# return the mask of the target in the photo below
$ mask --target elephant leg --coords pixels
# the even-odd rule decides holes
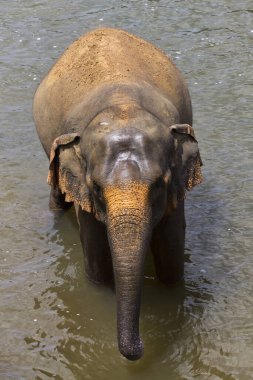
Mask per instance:
[[[155,268],[158,279],[163,282],[168,283],[174,283],[182,279],[184,271],[184,254],[185,234],[185,230],[184,201],[183,201],[178,204],[177,209],[170,215],[164,217],[154,230],[151,243],[151,247],[154,258]]]
[[[54,188],[51,187],[49,203],[49,206],[51,210],[65,210],[71,207],[73,203],[71,202],[66,202],[65,199],[65,194],[62,194],[62,193],[58,187]]]
[[[83,211],[80,207],[76,207],[76,211],[78,218],[80,233],[80,237],[82,244],[84,255],[85,271],[87,276],[92,282],[99,283],[107,283],[112,282],[113,278],[113,272],[112,261],[107,235],[107,231],[105,225],[101,222],[97,221],[93,215],[93,214]]]

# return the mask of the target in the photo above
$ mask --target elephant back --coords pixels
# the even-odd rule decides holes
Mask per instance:
[[[160,50],[150,43],[123,30],[107,28],[100,28],[92,31],[82,36],[70,45],[48,73],[37,90],[34,101],[34,115],[36,124],[40,124],[38,129],[43,129],[49,118],[51,127],[54,131],[68,113],[92,91],[101,86],[115,84],[136,84],[145,82],[154,87],[173,103],[180,114],[188,113],[191,118],[191,104],[187,86],[181,74],[172,61]],[[189,122],[188,119],[182,122]]]

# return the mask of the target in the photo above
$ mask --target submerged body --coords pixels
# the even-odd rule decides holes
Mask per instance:
[[[106,282],[114,277],[117,300],[118,341],[120,352],[130,360],[138,359],[143,354],[143,347],[139,335],[140,296],[145,255],[150,243],[153,252],[157,276],[163,282],[173,282],[182,278],[185,228],[184,211],[184,200],[185,192],[201,181],[201,161],[192,125],[191,102],[187,86],[181,74],[166,55],[151,44],[124,31],[113,29],[98,29],[83,36],[69,46],[41,83],[34,97],[34,118],[39,137],[50,160],[50,167],[48,180],[51,186],[50,204],[52,208],[66,208],[69,202],[74,203],[80,228],[80,235],[84,252],[86,273],[94,282]]]

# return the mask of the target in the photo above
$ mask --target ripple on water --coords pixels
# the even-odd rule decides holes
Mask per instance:
[[[249,132],[252,121],[252,74],[248,66],[252,58],[252,14],[246,0],[239,2],[184,2],[183,6],[172,0],[128,2],[114,1],[110,4],[103,0],[98,3],[78,0],[74,2],[44,1],[14,2],[2,2],[0,19],[2,23],[0,72],[1,114],[0,151],[0,223],[1,245],[0,249],[1,339],[0,371],[3,378],[49,379],[126,379],[169,379],[247,380],[252,378],[253,359],[252,244],[252,143]],[[187,253],[185,282],[171,289],[158,283],[148,269],[144,284],[140,327],[145,346],[145,354],[142,360],[132,363],[119,356],[116,339],[115,293],[110,289],[91,285],[84,277],[82,252],[73,211],[65,215],[53,216],[48,210],[48,188],[46,181],[48,163],[35,132],[31,112],[33,95],[37,85],[55,60],[71,41],[88,29],[103,25],[109,25],[123,28],[147,38],[159,46],[176,61],[189,83],[194,110],[194,125],[198,138],[204,165],[204,183],[188,195],[186,211],[188,228],[186,245]]]

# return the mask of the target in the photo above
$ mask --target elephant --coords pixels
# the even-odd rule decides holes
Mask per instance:
[[[98,28],[85,34],[71,44],[53,66],[36,90],[33,105],[33,115],[38,135],[49,161],[48,182],[51,187],[49,204],[52,210],[64,210],[74,204],[80,231],[80,238],[84,254],[85,271],[89,279],[96,283],[113,282],[115,286],[117,310],[117,338],[120,353],[130,360],[138,360],[143,354],[144,350],[139,331],[139,319],[145,257],[150,247],[153,255],[155,271],[158,279],[165,283],[173,283],[183,279],[185,232],[184,200],[186,192],[202,181],[201,167],[202,163],[192,123],[192,110],[190,94],[185,79],[170,58],[152,44],[123,30],[110,28]]]

